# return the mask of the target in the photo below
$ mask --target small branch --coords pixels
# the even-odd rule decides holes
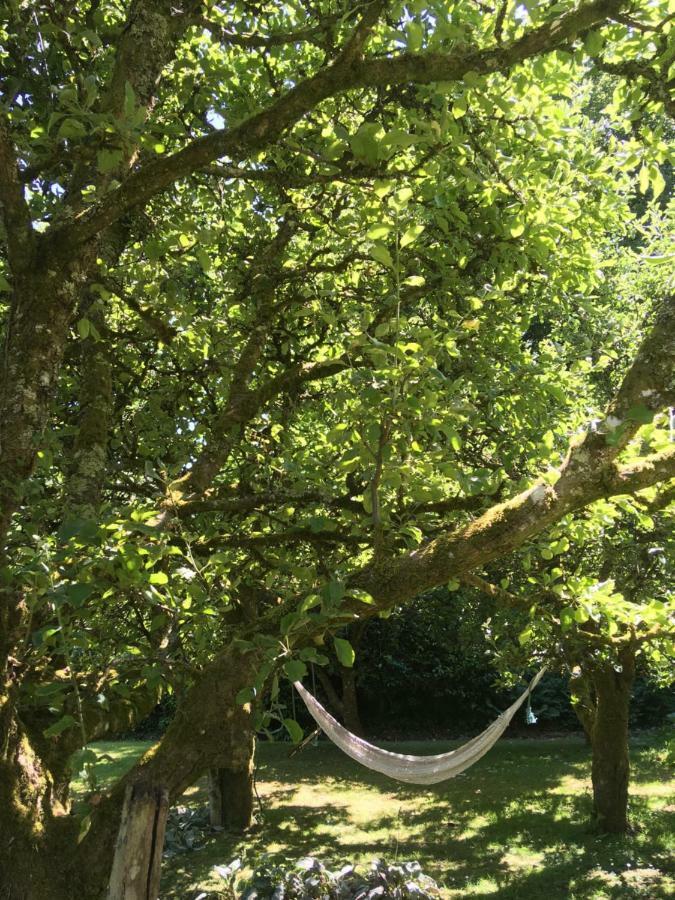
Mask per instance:
[[[506,14],[509,3],[509,0],[502,0],[502,2],[497,13],[495,24],[494,34],[497,44],[501,45],[503,41],[503,28]]]
[[[210,32],[214,38],[227,45],[244,48],[268,48],[307,42],[324,48],[332,26],[340,20],[340,16],[332,15],[325,18],[317,25],[284,32],[278,32],[269,34],[239,33],[229,30],[223,25],[205,18],[201,19],[199,24]]]

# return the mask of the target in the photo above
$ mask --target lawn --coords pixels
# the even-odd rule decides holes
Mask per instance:
[[[336,867],[346,861],[367,862],[376,857],[401,861],[415,859],[441,886],[445,898],[498,898],[502,900],[634,898],[664,898],[674,896],[675,803],[672,771],[668,773],[665,734],[636,738],[632,749],[633,771],[631,813],[638,832],[631,838],[600,837],[589,832],[586,825],[590,807],[589,756],[583,741],[575,737],[551,740],[502,740],[483,760],[459,777],[430,789],[400,784],[358,766],[325,741],[290,759],[288,744],[261,744],[257,754],[257,782],[262,808],[256,828],[244,838],[197,828],[181,828],[191,815],[198,822],[205,800],[203,785],[195,786],[181,801],[186,811],[172,814],[173,832],[196,836],[197,849],[174,853],[165,860],[162,900],[191,900],[202,890],[216,890],[221,883],[211,868],[242,856],[245,863],[266,852],[281,862],[311,854]],[[112,758],[99,766],[103,778],[120,774],[147,745],[137,742],[117,742],[97,745]],[[451,743],[396,744],[401,752],[440,753]]]

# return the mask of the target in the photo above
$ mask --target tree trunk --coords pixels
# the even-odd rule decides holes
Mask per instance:
[[[257,652],[242,653],[231,647],[223,650],[201,674],[182,700],[162,740],[142,757],[131,772],[108,793],[103,796],[92,812],[91,828],[69,861],[73,866],[73,895],[95,900],[105,895],[116,832],[119,836],[109,891],[117,884],[118,859],[138,859],[149,878],[152,874],[151,863],[154,858],[159,866],[160,855],[151,857],[151,849],[158,846],[159,829],[153,842],[151,835],[155,820],[150,814],[151,804],[148,800],[133,818],[140,826],[129,828],[121,813],[127,806],[128,786],[145,785],[164,788],[171,804],[212,767],[241,773],[251,766],[253,714],[250,704],[239,705],[235,699],[240,690],[251,683],[260,662]],[[108,892],[108,900],[122,898],[129,900],[137,895],[112,895]],[[144,900],[156,900],[156,890],[142,895]],[[152,808],[158,813],[160,800],[155,796]],[[52,900],[48,893],[39,900]],[[121,851],[120,843],[128,848]]]
[[[253,784],[255,739],[254,734],[250,729],[242,732],[236,755],[232,755],[220,765],[211,767],[208,772],[210,825],[238,832],[246,831],[252,824],[254,804],[254,788]]]
[[[55,810],[60,807],[54,796],[54,787],[49,770],[36,752],[20,720],[10,709],[8,699],[0,697],[0,897],[4,900],[67,900],[71,897],[60,856],[50,839]],[[58,821],[70,825],[75,821],[63,815]]]
[[[245,832],[252,825],[254,803],[253,776],[252,760],[248,768],[236,770],[224,767],[210,769],[208,774],[209,790],[209,809],[211,825],[237,832]]]
[[[596,704],[593,683],[588,673],[579,669],[570,677],[569,684],[572,707],[583,729],[587,745],[592,746],[592,733],[596,710]]]
[[[161,873],[161,863],[164,838],[169,806],[167,788],[139,783],[127,786],[116,844],[107,900],[154,900],[158,896]]]
[[[357,693],[356,688],[356,674],[353,667],[348,667],[340,666],[340,672],[342,684],[342,702],[343,722],[346,728],[356,735],[363,735],[363,727],[360,719]]]
[[[591,676],[595,692],[595,713],[591,732],[592,754],[593,820],[597,830],[608,833],[625,833],[630,830],[628,818],[629,752],[628,744],[629,730],[628,726],[630,698],[635,669],[635,656],[632,648],[628,648],[620,653],[620,671],[609,663],[593,668]]]

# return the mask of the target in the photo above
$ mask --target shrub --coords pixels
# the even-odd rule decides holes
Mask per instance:
[[[307,857],[290,866],[279,865],[265,858],[250,877],[236,891],[235,883],[236,874],[240,867],[238,859],[228,866],[214,868],[225,882],[225,891],[219,896],[229,898],[239,897],[243,900],[318,900],[398,900],[430,900],[441,896],[434,881],[422,872],[418,862],[409,862],[389,864],[383,860],[374,860],[367,871],[360,873],[354,865],[347,864],[332,872],[319,860]],[[202,894],[199,900],[205,900],[210,895]]]

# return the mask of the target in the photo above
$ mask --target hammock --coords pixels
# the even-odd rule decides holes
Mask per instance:
[[[515,714],[536,687],[545,672],[545,666],[534,678],[523,694],[490,725],[479,735],[460,747],[444,754],[425,756],[406,755],[385,750],[367,742],[350,732],[325,710],[321,704],[297,680],[294,685],[315,721],[329,738],[350,757],[369,768],[403,782],[415,784],[434,784],[453,777],[470,767],[489,751],[505,731]]]

